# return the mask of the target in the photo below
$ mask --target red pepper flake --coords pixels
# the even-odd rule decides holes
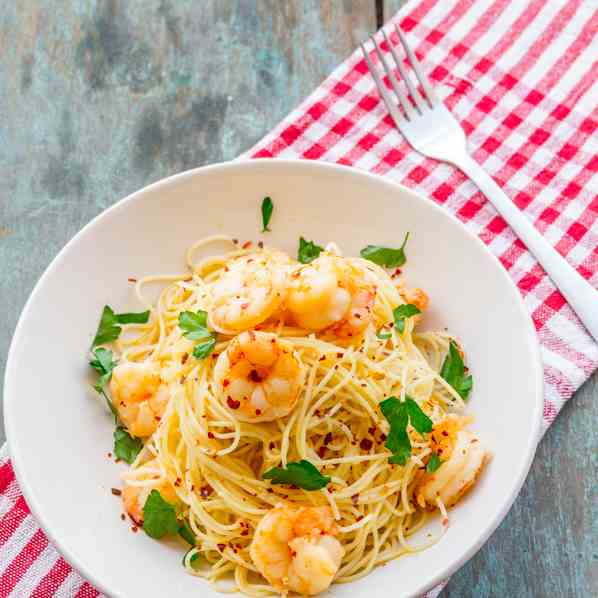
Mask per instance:
[[[261,415],[262,411],[260,409],[256,409],[255,411],[255,415],[257,416]]]
[[[242,248],[243,249],[248,249],[252,244],[252,242],[251,241],[247,241],[243,243]]]
[[[238,409],[240,406],[240,401],[232,399],[233,398],[229,396],[228,398],[227,396],[227,404],[229,407],[230,408],[234,410]]]
[[[138,278],[130,277],[126,280],[128,280],[128,282],[135,283],[139,280],[136,279]]]
[[[207,433],[209,439],[214,439],[214,435],[213,432],[209,431],[208,434]]]
[[[382,433],[380,436],[380,440],[381,442],[385,442],[387,438],[386,434]]]
[[[225,544],[220,543],[216,545],[218,546],[217,547],[220,552],[223,552],[225,550],[226,546]]]
[[[263,378],[260,373],[256,369],[252,369],[249,373],[249,379],[254,382],[258,383],[262,381],[264,379]]]
[[[209,485],[204,485],[206,486],[202,486],[200,490],[200,494],[202,498],[208,498],[213,492],[213,488]]]
[[[332,441],[332,434],[333,433],[329,432],[325,435],[323,443],[327,445]]]
[[[235,238],[232,239],[233,244],[238,244],[239,242],[239,240]]]
[[[182,480],[178,477],[177,477],[174,483],[175,487],[180,487]]]
[[[133,533],[137,533],[138,529],[139,528],[135,525],[134,524],[131,528],[131,530]]]
[[[351,496],[351,501],[354,506],[357,506],[359,498],[359,494],[358,493]]]
[[[402,272],[401,268],[397,268],[394,273],[393,276],[399,276],[403,273]]]
[[[326,448],[323,444],[318,450],[318,456],[322,459],[323,459],[326,453]]]
[[[112,495],[117,496],[121,496],[122,494],[121,490],[116,488],[111,488],[111,491]]]
[[[122,513],[120,517],[122,521],[125,521],[126,519],[126,517],[124,513]]]
[[[376,431],[376,427],[375,426],[371,426],[373,427],[368,428],[368,432],[370,435],[374,435]]]
[[[448,432],[446,431],[442,431],[442,435],[446,437],[448,436]]]
[[[369,451],[372,447],[373,444],[371,440],[367,438],[363,438],[360,443],[360,448],[365,451]]]
[[[112,453],[108,452],[110,453],[107,453],[107,456],[109,459],[112,458]]]
[[[448,518],[443,518],[442,521],[442,525],[446,527],[446,525],[447,527],[449,522]]]
[[[223,387],[227,387],[230,383],[230,380],[226,379],[224,379],[222,383],[223,385]]]
[[[322,355],[319,359],[320,363],[321,361],[325,361],[326,360],[326,356],[324,355]]]
[[[246,529],[242,531],[240,535],[243,536],[247,536],[249,534],[249,530]]]
[[[185,353],[182,355],[181,362],[183,365],[187,362],[189,355],[188,353]]]
[[[267,492],[270,493],[274,493],[274,490],[271,488],[267,488]]]
[[[356,521],[361,521],[364,517],[363,515],[359,515],[356,519]]]
[[[269,444],[269,449],[272,450],[275,448],[275,443],[271,441]]]
[[[263,249],[264,245],[263,241],[259,241],[258,243],[258,247],[261,249]]]
[[[478,441],[479,440],[475,438],[471,440],[471,444],[477,443]]]

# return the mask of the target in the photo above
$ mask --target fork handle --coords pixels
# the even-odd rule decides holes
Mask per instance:
[[[455,165],[471,179],[493,205],[535,257],[563,295],[593,338],[598,342],[598,291],[573,268],[542,235],[524,214],[513,203],[489,174],[469,155],[465,154],[454,161]]]

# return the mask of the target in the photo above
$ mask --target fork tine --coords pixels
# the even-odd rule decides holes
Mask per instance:
[[[384,69],[393,89],[399,100],[408,118],[413,117],[413,109],[408,99],[400,88],[396,77],[389,67],[387,62],[375,38],[371,36],[372,41],[379,59],[382,64]]]
[[[402,78],[406,84],[413,99],[416,107],[420,113],[426,106],[423,98],[416,86],[412,83],[411,79],[406,72],[402,64],[402,62],[394,46],[391,42],[384,29],[382,31],[387,44],[389,47],[394,60]]]
[[[427,77],[424,73],[419,62],[407,42],[400,28],[395,23],[395,29],[397,33],[414,71],[425,92],[427,99],[431,106],[439,102]]]
[[[372,62],[363,44],[360,45],[369,70],[375,82],[379,92],[389,112],[395,121],[396,124],[399,128],[401,124],[405,119],[401,114],[399,109],[393,102],[376,68]]]

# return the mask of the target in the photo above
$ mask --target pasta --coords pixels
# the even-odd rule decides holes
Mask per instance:
[[[488,456],[477,437],[465,429],[469,419],[461,415],[472,382],[462,367],[462,351],[448,332],[417,332],[418,319],[428,300],[421,290],[411,290],[376,263],[362,258],[345,258],[331,245],[309,264],[297,263],[281,252],[269,248],[241,246],[224,236],[202,239],[187,251],[188,273],[180,276],[151,276],[136,282],[136,294],[152,314],[145,323],[122,324],[124,331],[113,343],[117,361],[109,386],[111,403],[132,441],[140,437],[139,452],[124,475],[124,508],[138,524],[147,528],[150,496],[172,506],[183,535],[192,545],[182,560],[187,573],[207,579],[222,591],[240,591],[252,597],[294,592],[316,594],[331,582],[346,583],[367,575],[374,567],[436,543],[448,526],[447,509],[474,483]],[[440,533],[421,544],[411,538],[439,508],[441,515]],[[266,521],[274,522],[290,521],[289,537],[270,547]],[[216,242],[230,244],[230,252],[200,260],[194,257]],[[282,573],[275,573],[267,556],[281,549]],[[309,481],[288,483],[276,478],[294,472],[310,477]],[[155,304],[145,295],[149,284],[164,286]],[[327,574],[309,570],[315,562],[333,568]],[[305,517],[313,521],[306,534],[298,530]],[[450,378],[451,366],[460,376],[461,387]],[[460,463],[452,449],[465,446]],[[336,288],[327,295],[324,288],[332,280]]]

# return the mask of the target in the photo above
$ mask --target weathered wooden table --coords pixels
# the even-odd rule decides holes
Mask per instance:
[[[406,0],[234,0],[21,0],[3,3],[0,20],[0,375],[17,318],[32,287],[55,254],[84,224],[110,204],[150,182],[191,167],[234,158],[266,133],[334,68],[385,17],[393,13]],[[541,444],[529,477],[510,514],[487,544],[450,582],[444,596],[585,597],[598,595],[598,534],[597,455],[598,381],[596,374],[567,406]],[[46,400],[60,401],[60,389],[51,389]]]

